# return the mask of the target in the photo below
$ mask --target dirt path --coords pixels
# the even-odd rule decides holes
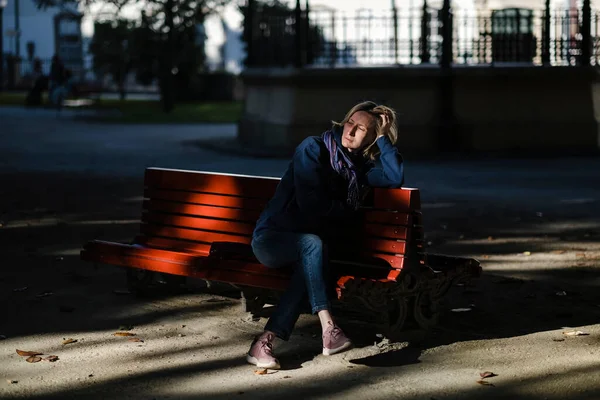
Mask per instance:
[[[600,159],[413,162],[408,172],[412,185],[423,189],[425,227],[431,251],[474,256],[483,262],[484,276],[475,288],[457,288],[450,298],[439,328],[428,334],[411,330],[392,344],[360,324],[346,322],[345,328],[358,344],[352,351],[328,358],[321,356],[318,323],[311,315],[302,317],[291,341],[276,347],[285,370],[258,376],[243,358],[252,336],[261,330],[266,320],[253,321],[240,311],[238,293],[227,285],[203,286],[203,282],[189,282],[189,293],[141,299],[122,293],[125,286],[123,270],[108,266],[94,267],[78,260],[78,252],[85,241],[98,238],[129,241],[138,229],[142,170],[152,157],[158,166],[177,160],[187,168],[204,169],[215,167],[279,172],[286,161],[245,160],[184,148],[172,133],[164,159],[156,149],[167,146],[161,142],[146,143],[140,133],[135,146],[125,138],[134,134],[125,127],[109,136],[114,152],[97,152],[92,165],[89,149],[107,143],[100,126],[86,126],[88,146],[76,145],[67,131],[53,137],[42,136],[43,129],[17,118],[7,125],[20,130],[17,142],[0,139],[4,170],[0,175],[0,248],[2,256],[0,275],[0,301],[3,313],[0,330],[0,398],[187,398],[201,399],[258,398],[463,399],[499,398],[512,399],[600,399],[600,209]],[[56,362],[27,363],[15,349],[35,351],[60,357]],[[143,343],[112,335],[127,326]],[[490,370],[499,376],[485,379],[495,386],[478,385],[479,373]],[[76,135],[82,135],[80,123],[61,122]],[[589,335],[569,337],[562,332],[579,330]],[[128,173],[116,174],[121,159]],[[456,308],[472,308],[467,312],[451,312]],[[62,344],[69,337],[78,342]]]

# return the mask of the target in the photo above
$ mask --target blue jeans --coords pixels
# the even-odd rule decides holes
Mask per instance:
[[[282,296],[273,314],[264,329],[274,332],[281,339],[288,340],[307,299],[310,303],[313,313],[323,310],[330,310],[330,304],[327,292],[327,286],[325,277],[327,272],[327,260],[325,248],[320,237],[313,234],[269,231],[265,231],[252,239],[252,249],[257,259],[264,265],[270,268],[292,267],[293,271],[289,286]]]

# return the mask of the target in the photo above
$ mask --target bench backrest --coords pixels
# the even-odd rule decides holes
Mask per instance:
[[[147,246],[209,255],[212,242],[232,242],[249,244],[256,221],[268,201],[272,197],[279,182],[279,178],[272,178],[155,168],[147,168],[145,175],[145,184],[141,234],[136,238],[136,242]],[[392,268],[399,270],[406,266],[407,255],[412,254],[412,260],[419,263],[419,248],[422,244],[422,232],[420,218],[420,201],[418,189],[374,189],[371,206],[363,210],[362,233],[360,254],[385,260]]]

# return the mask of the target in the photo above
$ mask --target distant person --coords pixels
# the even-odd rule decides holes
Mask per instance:
[[[69,86],[70,72],[65,67],[62,61],[58,55],[54,55],[52,59],[49,77],[48,90],[48,95],[50,103],[55,105],[60,108],[69,91]]]
[[[42,104],[42,96],[43,92],[47,89],[48,83],[48,78],[43,74],[42,63],[39,58],[35,58],[33,62],[32,75],[31,77],[33,82],[33,85],[26,98],[26,105],[31,106],[38,106]]]
[[[321,135],[307,138],[298,147],[272,198],[259,218],[253,234],[252,249],[257,259],[268,268],[292,267],[293,273],[289,286],[282,296],[263,333],[255,338],[247,355],[247,361],[261,368],[279,369],[280,365],[272,350],[276,336],[287,341],[307,300],[310,304],[312,313],[318,315],[322,327],[323,355],[333,355],[351,347],[351,341],[334,321],[328,295],[331,289],[327,284],[327,229],[352,219],[364,199],[369,187],[399,188],[403,182],[403,160],[395,146],[397,139],[396,114],[391,108],[371,102],[364,102],[353,106],[340,123],[334,122],[332,128]]]

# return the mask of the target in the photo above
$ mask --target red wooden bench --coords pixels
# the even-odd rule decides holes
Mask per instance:
[[[152,279],[151,271],[168,277],[179,276],[231,283],[243,289],[249,311],[261,308],[267,300],[265,294],[285,290],[289,281],[290,269],[269,269],[255,259],[249,246],[253,230],[260,213],[275,191],[280,179],[204,172],[149,168],[145,172],[144,202],[139,233],[130,244],[101,241],[89,241],[80,253],[83,260],[127,267],[129,282],[133,289],[140,289]],[[362,319],[379,323],[391,332],[400,330],[410,314],[425,329],[436,323],[438,301],[453,283],[479,276],[481,269],[477,260],[426,254],[424,249],[419,190],[404,189],[374,189],[368,205],[362,209],[356,223],[339,231],[339,241],[332,243],[332,266],[339,306],[362,315]],[[142,276],[132,272],[143,271]]]

